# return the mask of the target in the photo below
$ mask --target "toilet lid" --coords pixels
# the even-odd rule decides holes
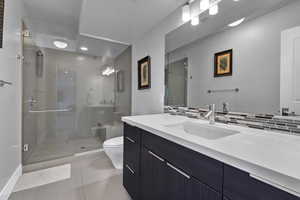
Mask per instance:
[[[115,137],[117,138],[113,138],[105,141],[103,145],[103,146],[108,147],[112,147],[119,146],[123,145],[123,137]]]

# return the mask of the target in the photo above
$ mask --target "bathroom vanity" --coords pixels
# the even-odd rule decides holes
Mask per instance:
[[[124,175],[123,184],[133,200],[177,200],[286,200],[298,200],[300,196],[299,148],[300,137],[287,135],[225,124],[209,125],[207,121],[191,119],[181,116],[172,116],[168,114],[161,114],[157,115],[151,115],[127,117],[123,117],[124,127]]]

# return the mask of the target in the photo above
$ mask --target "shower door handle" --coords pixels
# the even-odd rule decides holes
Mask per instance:
[[[73,110],[70,108],[68,109],[55,109],[41,110],[29,110],[29,113],[46,113],[61,112],[69,112]]]

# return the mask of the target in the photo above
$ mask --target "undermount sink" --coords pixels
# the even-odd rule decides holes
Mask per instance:
[[[177,124],[170,125],[166,125],[166,127],[176,130],[182,130],[186,133],[200,137],[210,140],[215,140],[241,133],[238,131],[225,128],[218,127],[215,125],[204,124],[195,122],[191,122],[187,121],[189,122],[185,122]]]

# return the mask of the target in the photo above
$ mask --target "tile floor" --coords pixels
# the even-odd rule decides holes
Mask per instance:
[[[82,200],[130,200],[129,196],[122,185],[122,171],[114,169],[110,161],[103,151],[95,154],[77,157],[74,158],[71,162],[71,178],[66,180],[18,192],[12,194],[9,200]]]

